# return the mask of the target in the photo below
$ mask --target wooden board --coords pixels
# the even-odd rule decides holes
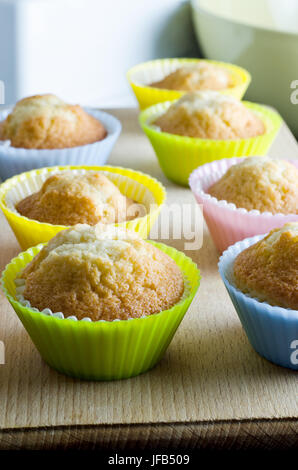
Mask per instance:
[[[2,293],[0,293],[0,340],[5,343],[6,365],[0,365],[0,448],[88,448],[96,446],[122,448],[136,444],[145,447],[158,444],[211,447],[254,446],[291,446],[298,442],[298,390],[296,373],[271,364],[256,354],[249,344],[217,271],[218,254],[205,227],[203,248],[186,252],[200,267],[203,278],[198,294],[181,325],[163,360],[150,372],[129,380],[99,383],[78,381],[56,373],[43,362],[17,317]],[[136,110],[112,110],[113,114],[120,118],[123,124],[123,132],[112,153],[109,163],[133,168],[153,175],[165,184],[168,194],[168,203],[195,203],[191,191],[168,182],[161,172],[151,146],[139,128]],[[298,158],[298,145],[285,124],[270,151],[271,156],[291,159]],[[0,220],[0,270],[20,249],[2,214]],[[171,245],[183,250],[189,234],[184,232],[184,239],[167,241]]]

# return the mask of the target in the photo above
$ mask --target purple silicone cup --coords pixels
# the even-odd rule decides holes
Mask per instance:
[[[107,135],[103,140],[90,144],[71,148],[59,149],[31,149],[15,148],[5,143],[0,144],[0,178],[4,180],[17,174],[39,168],[55,166],[72,165],[81,165],[100,166],[106,163],[113,147],[120,134],[122,126],[119,120],[113,116],[105,112],[88,108],[84,108],[88,113],[100,121],[107,130]],[[0,121],[4,120],[12,109],[7,109],[4,111],[0,112]]]

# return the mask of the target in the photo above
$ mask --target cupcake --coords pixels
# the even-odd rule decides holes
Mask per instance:
[[[267,236],[248,248],[239,253],[234,262],[234,277],[236,287],[243,292],[264,302],[293,310],[298,310],[298,223],[289,223],[278,229],[273,230]]]
[[[141,126],[151,142],[163,171],[168,178],[179,184],[187,185],[190,173],[200,165],[221,158],[229,158],[235,156],[248,156],[265,154],[269,148],[282,122],[276,113],[258,105],[239,101],[230,96],[223,95],[215,91],[204,91],[186,94],[177,101],[170,103],[162,103],[145,110],[140,115]]]
[[[121,130],[121,125],[117,119],[103,112],[89,109],[85,110],[78,105],[69,105],[54,95],[47,94],[29,97],[21,100],[11,109],[0,113],[0,177],[4,179],[23,171],[46,166],[51,166],[59,164],[76,164],[80,163],[93,164],[105,163],[110,152]]]
[[[108,228],[104,229],[102,225],[91,227],[87,225],[78,225],[73,228],[60,232],[43,248],[20,275],[25,282],[23,296],[34,307],[41,311],[48,308],[53,312],[62,312],[65,318],[75,315],[79,321],[88,316],[92,321],[107,320],[105,321],[124,320],[151,315],[170,308],[180,300],[184,291],[184,283],[181,271],[175,262],[166,254],[138,237],[136,233]]]
[[[103,174],[90,171],[84,174],[75,174],[71,171],[67,171],[55,174],[48,177],[43,184],[40,190],[28,196],[17,203],[16,210],[23,216],[41,222],[57,225],[68,225],[85,224],[94,225],[98,223],[109,224],[124,222],[146,213],[145,207],[140,205],[132,207],[134,201],[121,193],[118,187]]]
[[[199,273],[195,264],[182,253],[164,245],[143,240],[134,233],[101,225],[93,226],[79,225],[59,233],[46,246],[40,245],[22,253],[7,266],[2,278],[2,286],[8,298],[42,356],[51,366],[61,372],[84,379],[112,379],[130,377],[150,369],[162,357],[199,286]]]
[[[155,60],[140,64],[130,69],[127,74],[128,80],[139,103],[141,109],[166,101],[172,101],[177,99],[187,92],[201,90],[217,90],[224,94],[234,96],[237,100],[242,98],[251,80],[250,74],[244,69],[236,65],[204,59],[179,59],[163,59]]]
[[[267,236],[257,236],[240,241],[225,251],[219,262],[219,270],[243,326],[252,345],[258,353],[274,363],[297,370],[298,366],[295,351],[298,335],[298,223],[289,223],[280,228],[272,230]]]
[[[257,210],[261,212],[270,212],[273,214],[281,213],[286,214],[298,214],[298,169],[289,162],[277,159],[274,160],[269,157],[252,157],[230,167],[223,176],[208,189],[208,193],[219,200],[224,200],[235,205],[237,208],[244,208],[248,211]]]
[[[229,96],[223,95],[213,92],[188,93],[180,99],[172,104],[167,111],[155,120],[153,124],[159,127],[162,132],[201,139],[226,140],[246,139],[264,134],[265,130],[265,125],[258,115],[249,109],[241,102]]]
[[[204,209],[204,216],[213,239],[219,251],[223,251],[229,246],[240,240],[257,234],[266,233],[271,230],[283,226],[286,222],[298,221],[298,161],[288,162],[284,160],[272,159],[268,157],[235,158],[217,161],[203,166],[194,171],[190,178],[190,185],[197,201]]]
[[[167,75],[161,80],[151,83],[150,86],[157,88],[191,92],[201,90],[222,90],[231,87],[233,83],[231,75],[228,70],[223,67],[215,65],[206,61],[201,61],[194,64],[191,63],[183,65],[176,70]]]
[[[1,124],[0,131],[0,140],[9,140],[11,147],[33,149],[61,149],[75,147],[93,143],[102,140],[107,134],[106,130],[101,122],[90,115],[77,105],[69,105],[54,95],[50,94],[27,97],[19,101],[15,106],[12,111]]]
[[[38,169],[13,177],[0,186],[0,206],[22,248],[26,249],[39,243],[48,241],[60,231],[78,223],[86,223],[93,226],[98,223],[107,224],[114,224],[136,232],[143,238],[147,238],[149,232],[158,216],[166,196],[165,190],[161,184],[153,178],[140,172],[118,167],[78,166],[63,166]]]

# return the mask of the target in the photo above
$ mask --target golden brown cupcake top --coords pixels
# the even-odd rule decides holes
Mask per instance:
[[[83,224],[59,233],[49,242],[24,270],[21,275],[25,282],[24,298],[30,301],[31,306],[41,310],[48,308],[54,312],[62,312],[66,317],[75,315],[79,319],[87,317],[94,321],[103,320],[111,321],[117,319],[123,320],[150,315],[170,308],[180,300],[184,291],[184,283],[182,274],[176,263],[166,254],[149,243],[142,240],[135,234],[110,228],[106,229],[101,226],[90,227]]]
[[[234,277],[236,285],[241,291],[268,303],[272,305],[298,310],[298,223],[290,223],[279,229],[273,230],[263,239],[241,252],[237,257],[234,263]]]
[[[238,208],[244,208],[248,210],[258,210],[261,212],[281,213],[286,214],[298,214],[298,169],[293,165],[284,160],[274,160],[268,157],[250,157],[243,160],[241,163],[231,166],[223,176],[208,189],[208,193],[220,200],[225,200],[230,203],[234,203]]]
[[[20,201],[16,206],[16,210],[22,215],[40,222],[48,223],[56,225],[75,225],[79,223],[85,223],[93,226],[99,222],[106,224],[121,222],[132,219],[138,216],[143,207],[138,204],[133,204],[132,200],[122,195],[118,187],[103,174],[98,172],[88,171],[84,174],[76,174],[72,171],[65,171],[49,176],[43,184],[40,190]]]
[[[155,120],[153,124],[159,127],[161,131],[183,136],[205,139],[224,140],[249,138],[264,134],[265,127],[261,119],[241,102],[230,96],[224,95],[218,92],[210,91],[191,93],[185,95],[177,101],[172,104],[165,113]]]
[[[0,129],[0,140],[10,140],[12,146],[16,147],[32,149],[57,149],[74,147],[92,143],[102,140],[107,133],[101,122],[83,110],[80,106],[67,104],[54,95],[50,94],[38,95],[26,98],[17,102],[13,110],[1,124]]]
[[[229,72],[222,67],[203,61],[196,64],[188,64],[184,65],[168,75],[161,80],[153,83],[150,86],[163,89],[183,91],[188,91],[190,92],[200,90],[221,90],[232,86],[232,80]]]

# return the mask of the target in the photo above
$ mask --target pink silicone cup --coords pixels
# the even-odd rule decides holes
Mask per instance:
[[[243,208],[238,208],[233,204],[226,201],[219,201],[207,193],[208,188],[214,183],[227,171],[229,167],[243,160],[243,158],[236,157],[215,161],[201,166],[192,172],[189,179],[189,184],[198,204],[203,205],[203,213],[211,235],[216,246],[221,253],[235,243],[240,240],[260,234],[264,234],[275,228],[278,228],[289,222],[298,221],[298,214],[273,214],[269,212],[260,213],[258,210],[248,211]],[[298,161],[289,161],[298,168]]]

